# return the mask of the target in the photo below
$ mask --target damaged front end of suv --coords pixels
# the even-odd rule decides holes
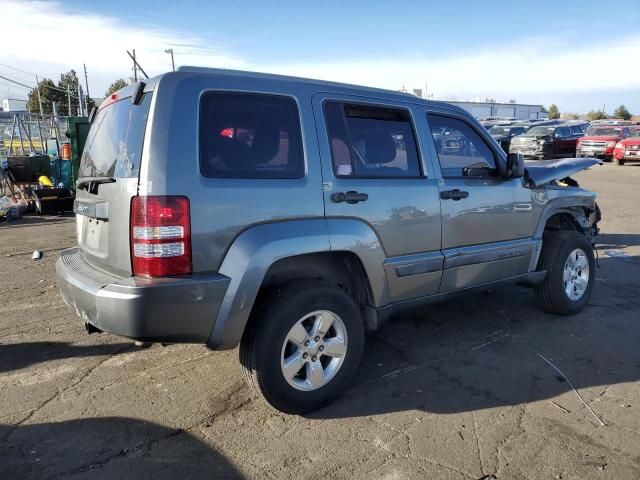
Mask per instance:
[[[533,208],[538,210],[540,221],[544,223],[546,230],[561,230],[572,229],[582,232],[593,244],[595,236],[599,233],[598,223],[601,218],[601,213],[596,201],[596,194],[580,187],[577,181],[570,176],[596,165],[601,165],[602,161],[595,158],[567,158],[551,161],[527,161],[525,165],[525,173],[524,180],[533,193]]]

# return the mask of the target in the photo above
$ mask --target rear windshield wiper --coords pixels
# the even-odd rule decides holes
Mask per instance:
[[[94,184],[96,185],[101,184],[112,183],[116,182],[116,178],[112,177],[85,177],[78,180],[76,184],[76,188],[81,189],[88,189],[89,185]]]

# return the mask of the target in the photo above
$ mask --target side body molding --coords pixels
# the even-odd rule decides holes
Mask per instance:
[[[240,341],[257,295],[266,273],[271,265],[278,260],[294,256],[315,253],[335,251],[349,251],[355,253],[360,259],[370,280],[373,299],[376,304],[387,295],[388,289],[383,267],[384,252],[377,238],[371,229],[364,223],[349,219],[310,219],[268,223],[255,226],[241,233],[231,245],[218,272],[231,279],[223,300],[207,344],[211,349],[226,349],[235,348]]]

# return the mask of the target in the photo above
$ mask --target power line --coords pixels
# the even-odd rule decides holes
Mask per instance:
[[[17,85],[19,85],[26,88],[33,89],[36,87],[29,86],[21,83],[17,81],[4,76],[0,75],[0,79],[1,78]]]
[[[12,84],[5,82],[0,82],[0,86],[1,85],[13,88],[17,88],[18,87],[14,84]],[[27,88],[25,87],[24,87],[22,88]]]
[[[17,71],[27,75],[33,76],[37,75],[35,73],[26,71],[13,66],[0,63],[0,67],[1,66]]]
[[[0,78],[29,89],[33,90],[37,89],[37,87],[26,85],[15,80],[4,76],[0,74]],[[39,83],[42,87],[51,89],[59,91],[64,93],[68,93],[68,91],[64,89],[57,87],[48,85],[41,82]],[[76,98],[78,98],[78,96],[72,94],[71,97]]]

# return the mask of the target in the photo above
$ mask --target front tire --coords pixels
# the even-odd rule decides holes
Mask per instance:
[[[623,159],[618,159],[614,158],[614,164],[618,166],[624,166],[625,162]]]
[[[339,287],[323,281],[314,281],[291,282],[270,290],[256,306],[251,320],[240,346],[240,360],[248,383],[273,407],[285,413],[301,414],[317,409],[333,400],[345,389],[356,371],[361,358],[364,344],[364,327],[359,307],[352,297]]]
[[[547,276],[544,282],[535,289],[535,297],[538,304],[545,311],[561,315],[571,315],[580,311],[588,302],[593,288],[595,273],[595,259],[591,242],[582,234],[575,231],[554,231],[545,236],[538,269],[548,271]]]

